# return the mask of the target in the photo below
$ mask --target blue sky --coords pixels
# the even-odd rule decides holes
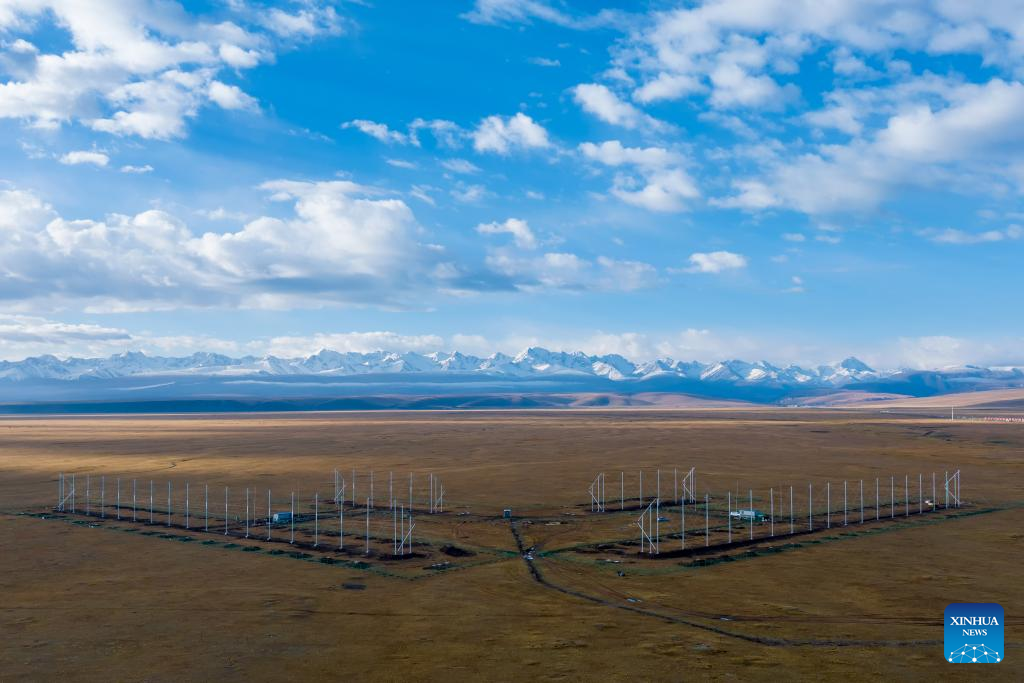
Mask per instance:
[[[810,363],[857,355],[880,367],[1024,363],[1024,325],[1014,302],[1022,290],[1024,155],[1024,6],[1014,2],[741,2],[612,4],[503,0],[454,3],[407,3],[106,0],[93,4],[60,0],[13,0],[0,5],[0,293],[0,357],[102,355],[136,348],[151,353],[306,354],[320,349],[514,352],[529,344],[629,356],[713,360],[732,357]]]

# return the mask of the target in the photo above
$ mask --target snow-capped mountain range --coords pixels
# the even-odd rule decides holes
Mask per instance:
[[[185,357],[150,356],[140,352],[128,352],[104,358],[60,358],[45,355],[12,362],[0,361],[0,381],[109,379],[131,377],[191,376],[196,377],[342,377],[376,375],[466,375],[525,379],[579,376],[601,378],[615,382],[661,378],[678,378],[702,383],[753,384],[798,387],[840,388],[855,383],[885,380],[911,371],[878,372],[853,356],[837,363],[808,367],[794,365],[780,366],[764,361],[727,360],[710,363],[679,361],[667,358],[637,363],[616,354],[590,355],[580,352],[561,352],[532,346],[515,356],[496,353],[483,358],[456,352],[417,353],[377,351],[368,353],[340,352],[325,349],[307,357],[289,358],[248,356],[237,358],[211,353],[198,353]],[[982,376],[1007,382],[1024,381],[1024,372],[1018,368],[969,368],[952,368],[939,372]]]

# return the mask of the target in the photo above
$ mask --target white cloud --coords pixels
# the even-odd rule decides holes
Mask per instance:
[[[487,264],[495,271],[513,279],[518,289],[531,292],[555,289],[574,291],[634,291],[652,286],[657,281],[657,270],[651,264],[635,261],[624,261],[601,257],[592,262],[573,253],[559,252],[550,252],[535,256],[525,257],[506,250],[494,250],[487,258]]]
[[[348,181],[303,182],[280,180],[262,186],[275,200],[292,204],[292,214],[283,218],[262,215],[234,231],[195,234],[179,219],[165,211],[151,210],[132,216],[113,214],[102,221],[65,219],[31,193],[17,190],[0,190],[0,228],[7,234],[7,246],[0,254],[0,268],[8,275],[0,289],[0,299],[56,306],[72,300],[88,310],[128,310],[198,306],[246,306],[253,307],[310,306],[359,302],[387,306],[422,300],[422,289],[443,285],[435,271],[443,252],[416,242],[420,229],[409,207],[399,199],[376,197],[373,191]]]
[[[103,152],[93,151],[79,150],[68,152],[61,156],[59,160],[61,164],[68,165],[76,165],[89,164],[101,167],[106,167],[110,160],[109,156]]]
[[[797,242],[797,243],[806,241],[806,236],[801,233],[782,233],[782,239],[792,242]]]
[[[274,59],[275,53],[294,44],[295,40],[338,33],[343,22],[332,8],[310,1],[294,14],[278,9],[259,11],[242,3],[232,3],[227,10],[213,16],[186,9],[172,0],[127,0],[109,3],[83,3],[60,0],[11,0],[3,6],[0,28],[11,34],[32,34],[53,29],[67,34],[69,47],[40,49],[22,38],[14,40],[20,65],[0,87],[0,118],[20,119],[38,128],[55,128],[74,121],[107,133],[157,139],[184,137],[187,122],[210,102],[226,108],[255,108],[255,100],[217,78],[223,71],[248,69]]]
[[[481,234],[497,234],[506,233],[512,235],[516,246],[525,249],[533,249],[537,247],[537,241],[535,236],[528,224],[527,221],[515,218],[510,218],[501,223],[494,222],[485,224],[479,224],[476,228],[477,232]]]
[[[686,208],[686,201],[698,198],[700,193],[691,177],[679,165],[683,160],[679,155],[664,148],[657,147],[637,148],[624,147],[619,141],[613,140],[597,144],[588,142],[580,144],[579,149],[585,157],[611,167],[632,166],[637,168],[638,174],[618,173],[611,191],[613,195],[625,202],[651,211],[666,212],[680,211]]]
[[[425,130],[430,132],[440,146],[453,149],[460,147],[466,135],[465,131],[452,121],[441,119],[426,120],[418,117],[408,125],[410,141],[419,147],[419,132]]]
[[[482,120],[472,135],[474,147],[478,152],[494,152],[505,156],[515,149],[527,149],[546,148],[550,146],[547,131],[530,117],[520,112],[511,117],[505,118],[495,115],[489,116]]]
[[[591,83],[577,85],[573,90],[575,101],[587,112],[608,123],[628,129],[635,129],[644,127],[656,130],[665,130],[666,125],[643,112],[633,105],[622,100],[605,85]]]
[[[126,330],[89,323],[69,323],[50,320],[38,316],[0,314],[0,358],[14,360],[45,353],[55,353],[65,357],[76,354],[92,355],[96,353],[106,354],[113,349],[121,349],[131,337]]]
[[[701,195],[694,182],[684,170],[676,168],[657,171],[646,175],[640,183],[635,178],[621,175],[616,177],[614,186],[611,191],[613,195],[625,202],[651,211],[664,212],[683,211],[686,207],[686,200],[695,199]]]
[[[675,75],[667,73],[660,73],[657,77],[645,83],[633,93],[633,97],[637,102],[648,103],[663,100],[674,100],[688,94],[702,92],[705,88],[699,79],[691,75]]]
[[[580,144],[579,148],[585,157],[609,166],[618,166],[627,164],[650,168],[658,168],[680,163],[682,160],[680,156],[664,148],[658,147],[636,148],[625,147],[617,140],[610,140],[598,144],[587,142]]]
[[[717,274],[729,270],[741,269],[747,267],[747,259],[742,255],[726,251],[717,251],[708,253],[693,253],[689,258],[691,266],[687,268],[687,272],[698,273]]]
[[[409,170],[418,168],[417,163],[406,160],[389,158],[386,158],[385,161],[388,165],[398,168]]]
[[[406,335],[385,331],[373,332],[319,333],[307,336],[285,336],[273,337],[265,343],[265,353],[281,357],[304,357],[325,349],[341,352],[369,353],[379,351],[407,352],[411,351],[424,353],[441,350],[445,345],[444,339],[436,335]]]
[[[531,23],[535,20],[545,21],[562,27],[582,30],[611,25],[615,20],[617,13],[605,10],[590,16],[575,16],[555,7],[553,3],[542,0],[476,0],[473,9],[460,16],[471,22],[481,24]]]
[[[479,202],[488,195],[488,191],[483,185],[475,184],[465,184],[461,183],[450,191],[451,196],[459,202],[471,204]]]
[[[785,101],[794,95],[795,86],[788,88],[781,87],[771,78],[764,75],[754,76],[735,64],[722,64],[709,74],[714,89],[709,100],[713,106],[727,108],[739,106],[777,109],[784,105]]]
[[[269,29],[280,36],[288,38],[309,38],[319,35],[337,35],[344,32],[345,23],[332,6],[318,7],[309,1],[305,7],[293,13],[288,12],[279,8],[273,8],[265,13],[261,12],[263,24]]]
[[[196,213],[211,220],[220,221],[244,221],[249,216],[243,212],[237,211],[231,211],[223,207],[219,207],[209,210],[197,210]]]
[[[435,200],[431,197],[430,192],[436,189],[429,186],[421,185],[413,185],[410,190],[410,195],[431,206],[435,206],[436,204]]]
[[[480,172],[481,169],[474,164],[467,160],[459,158],[444,159],[440,163],[443,168],[454,173],[465,174],[474,174]]]
[[[737,180],[732,183],[733,188],[737,190],[738,194],[729,197],[719,198],[713,198],[709,201],[710,205],[726,208],[736,208],[750,210],[760,210],[780,205],[781,201],[765,183],[757,180]]]
[[[1011,240],[1021,239],[1024,235],[1024,229],[1017,225],[1012,225],[1003,230],[996,229],[979,232],[968,232],[957,229],[931,230],[922,231],[922,234],[932,241],[943,244],[964,245],[1001,242]]]
[[[154,169],[150,164],[146,164],[144,165],[124,165],[120,167],[119,172],[138,175],[151,173]]]
[[[381,142],[389,144],[397,143],[402,145],[410,143],[409,135],[390,129],[386,124],[363,119],[357,119],[340,124],[343,129],[355,128],[361,132],[374,138]]]
[[[257,100],[245,93],[237,86],[225,84],[215,80],[210,83],[208,90],[208,95],[211,101],[212,101],[222,108],[228,110],[250,110],[258,108]]]
[[[801,59],[824,47],[832,47],[833,67],[840,76],[870,78],[880,75],[864,62],[867,58],[891,59],[892,52],[902,50],[912,53],[980,55],[986,65],[1021,71],[1024,40],[1024,9],[1010,3],[915,2],[910,4],[889,2],[817,2],[813,0],[768,0],[754,4],[744,0],[715,0],[652,13],[645,22],[638,22],[616,52],[615,67],[638,72],[643,86],[633,95],[639,102],[707,94],[713,107],[774,108],[796,96],[795,85],[780,86],[775,76],[787,76],[799,71]]]
[[[561,65],[560,60],[541,57],[533,57],[526,60],[530,63],[538,66],[549,67],[560,67]]]

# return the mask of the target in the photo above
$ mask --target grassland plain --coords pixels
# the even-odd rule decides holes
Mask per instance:
[[[1024,593],[1019,576],[1024,553],[1024,430],[1020,425],[969,423],[861,411],[723,410],[330,414],[187,417],[12,419],[0,421],[0,670],[3,681],[71,676],[81,680],[265,680],[355,677],[377,680],[684,679],[1024,679]],[[661,560],[638,557],[639,470],[644,470],[644,500],[652,497],[659,467],[663,500],[673,496],[674,474],[696,466],[698,496],[711,492],[710,542],[726,539],[725,493],[767,509],[770,488],[777,494],[777,533],[788,531],[789,486],[794,486],[795,526],[806,528],[808,482],[814,485],[815,533],[771,538],[768,525],[757,525],[755,544],[698,557],[666,555],[678,545],[682,509],[665,503]],[[991,667],[952,667],[942,661],[942,611],[948,602],[1000,602],[1007,614],[1007,660]],[[294,489],[303,515],[292,547],[285,528],[274,529],[272,542],[242,538],[242,490],[253,489],[257,517],[265,517],[265,490],[274,490],[274,510],[285,510]],[[414,473],[415,554],[407,559],[390,558],[387,472],[407,502],[408,473]],[[965,508],[917,514],[917,473],[923,473],[923,497],[931,498],[930,474],[961,468]],[[316,527],[321,546],[313,549],[312,497],[331,498],[335,467],[347,478],[357,469],[357,502],[346,506],[345,550],[337,551],[337,508],[325,502]],[[77,508],[84,508],[82,478],[89,473],[91,516],[52,513],[59,471],[76,473]],[[183,528],[183,482],[191,482],[192,527],[199,523],[199,487],[208,482],[213,502],[212,533]],[[130,479],[139,480],[140,521],[112,519],[113,481],[120,477],[123,504]],[[431,471],[445,483],[445,514],[425,515],[426,476]],[[587,487],[598,472],[606,473],[607,514],[590,513]],[[371,469],[376,475],[369,558],[365,556],[363,503]],[[704,544],[703,506],[687,507],[687,545]],[[106,476],[106,518],[96,518],[99,476]],[[147,525],[149,480],[156,481],[155,525]],[[229,537],[223,536],[223,487],[230,487]],[[825,482],[831,482],[832,529],[825,529]],[[842,526],[841,485],[848,483],[849,526]],[[859,525],[859,480],[865,480],[866,524]],[[874,522],[874,482],[880,478],[881,520]],[[171,526],[166,527],[166,482],[173,482]],[[911,510],[902,499],[904,476],[911,478]],[[889,476],[896,479],[897,509],[889,506]],[[516,519],[499,518],[508,506]]]

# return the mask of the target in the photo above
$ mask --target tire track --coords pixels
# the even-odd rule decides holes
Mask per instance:
[[[824,639],[800,640],[773,638],[744,634],[643,608],[619,604],[600,597],[555,584],[544,577],[532,555],[526,551],[514,519],[510,523],[510,529],[522,558],[533,580],[540,585],[551,590],[592,603],[641,615],[667,622],[686,626],[737,640],[773,647],[912,647],[933,646],[941,644],[942,640],[890,641],[879,641],[842,639],[828,640]]]

